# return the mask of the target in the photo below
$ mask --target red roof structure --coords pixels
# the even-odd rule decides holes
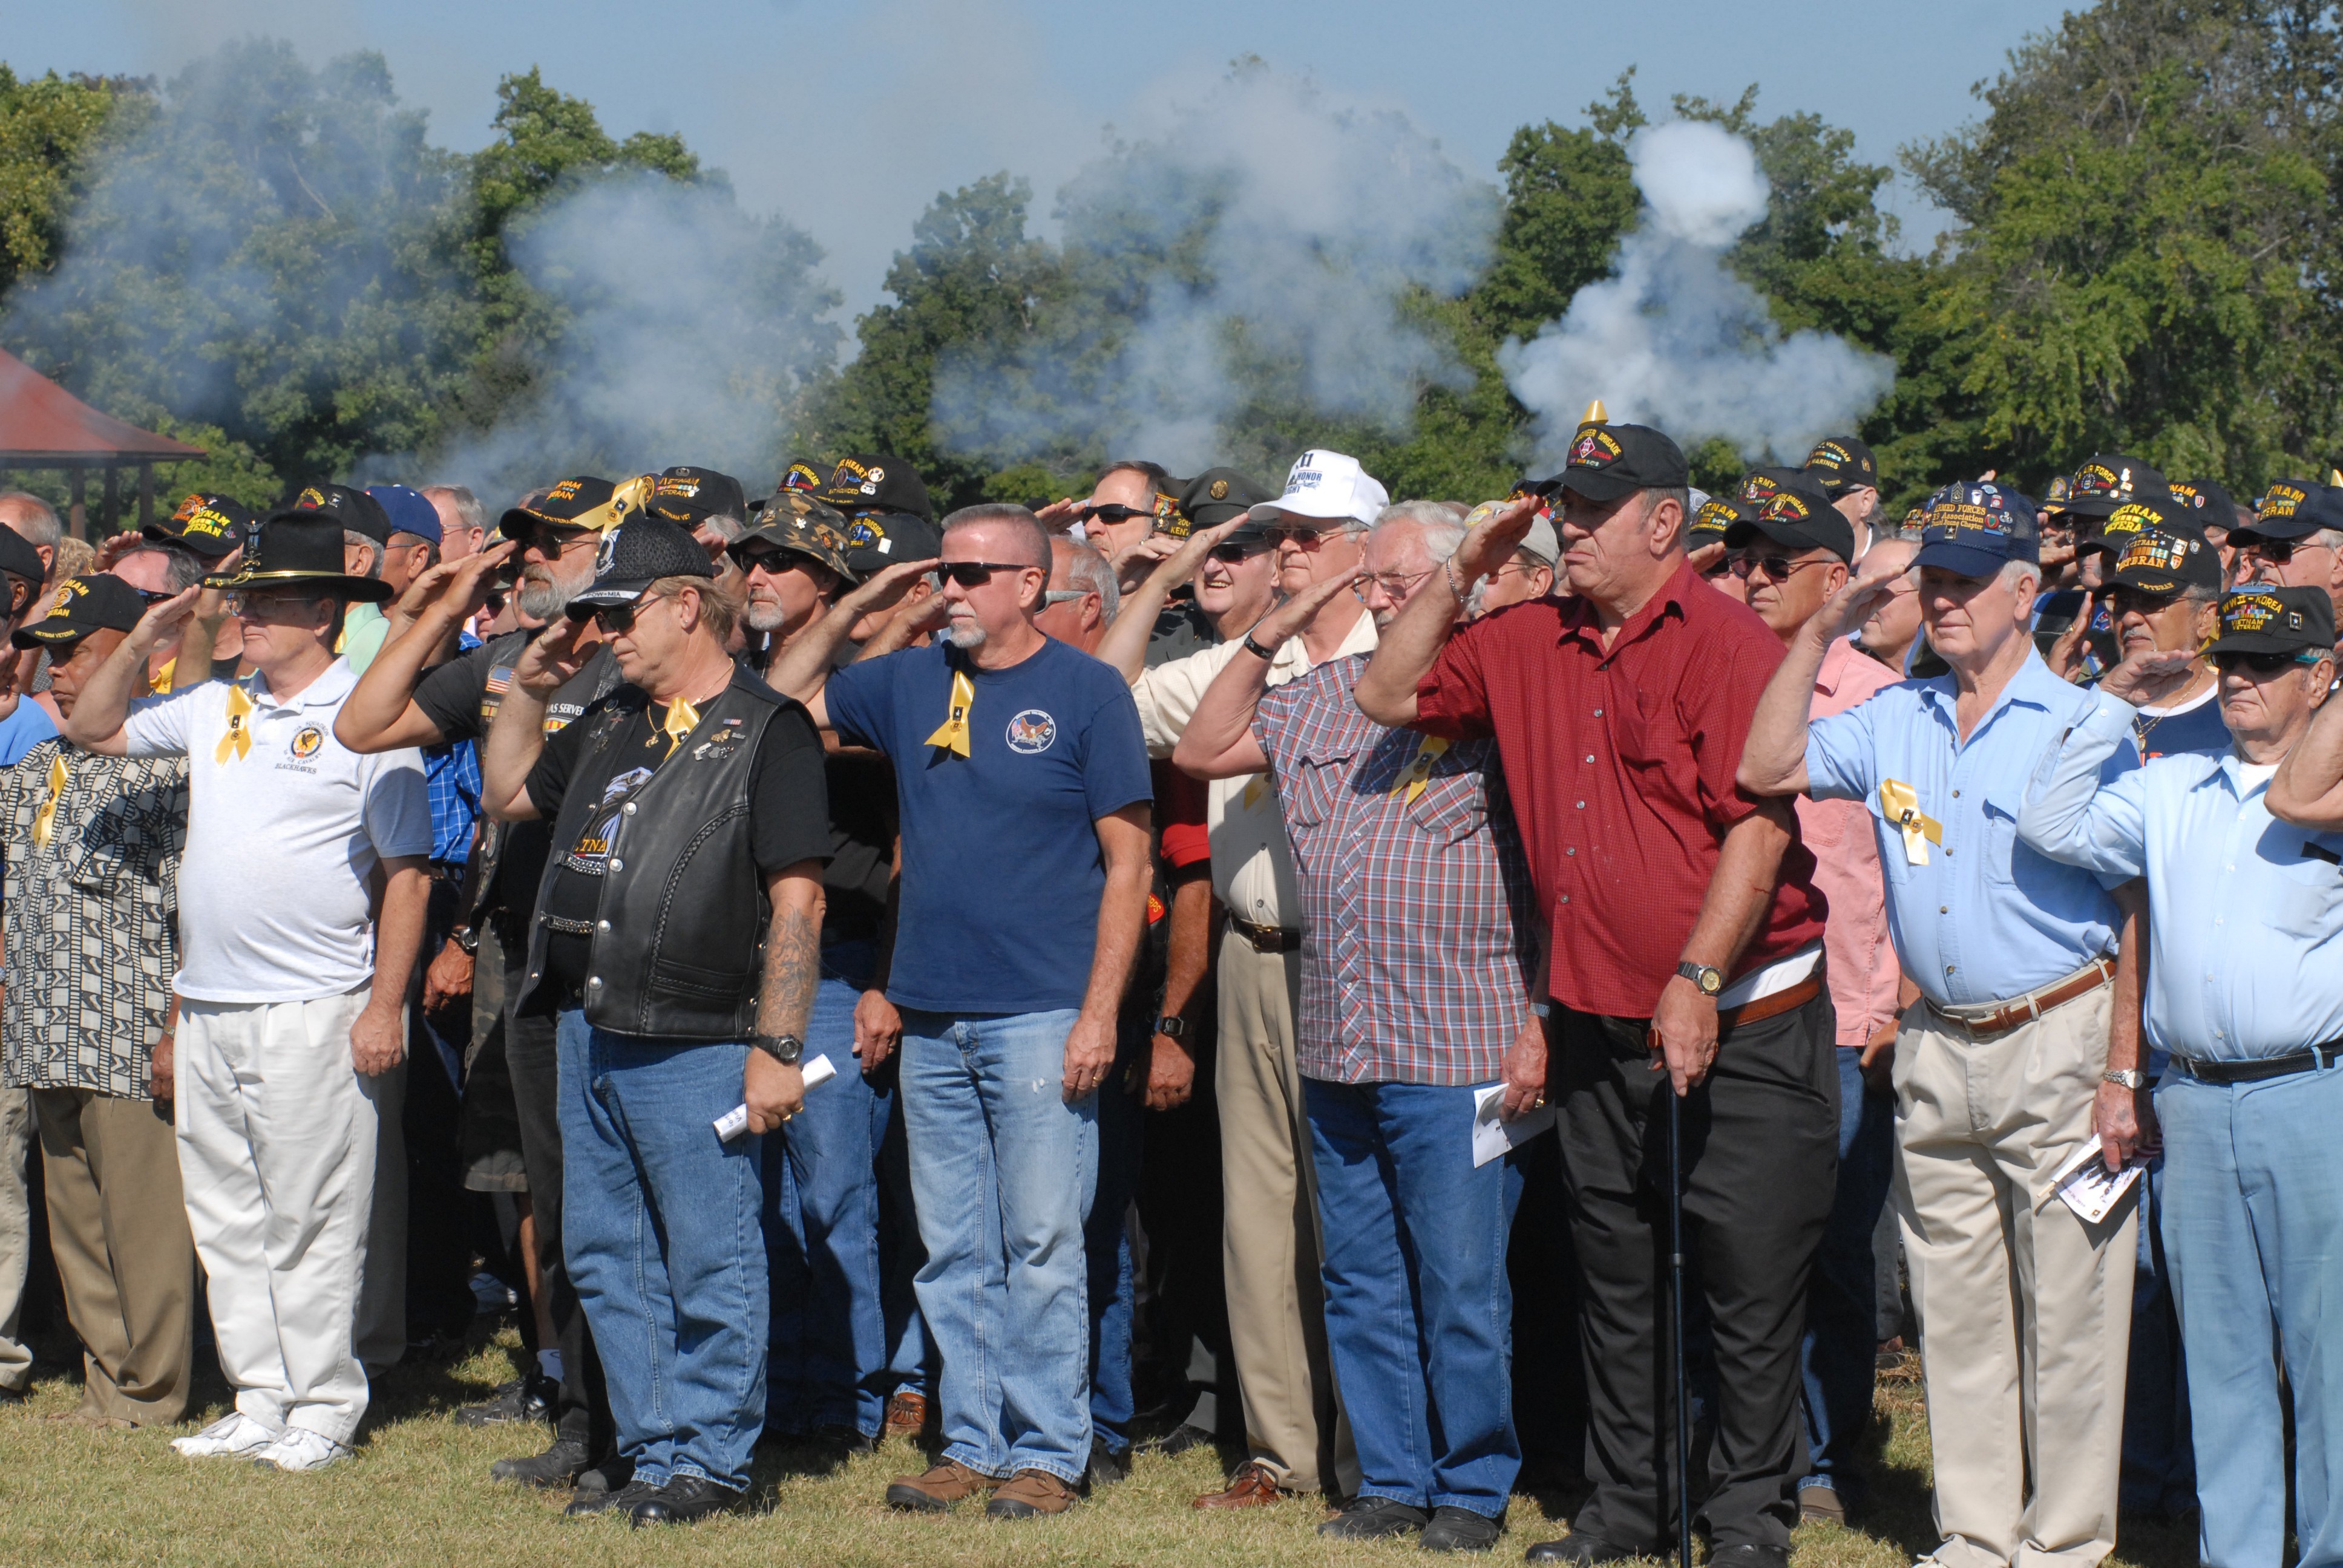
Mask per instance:
[[[75,531],[87,537],[83,514],[83,485],[86,469],[104,470],[104,512],[115,522],[116,468],[134,466],[139,472],[139,523],[153,519],[153,465],[204,457],[205,450],[137,427],[91,407],[2,348],[0,348],[0,471],[14,468],[71,470]]]

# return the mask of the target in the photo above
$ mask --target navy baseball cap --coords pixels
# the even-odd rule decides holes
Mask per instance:
[[[442,527],[436,509],[427,499],[414,488],[400,484],[368,487],[366,493],[379,504],[389,520],[391,533],[403,533],[423,538],[436,545],[442,543]]]
[[[1948,484],[1932,498],[1923,519],[1922,546],[1912,563],[1916,567],[1938,567],[1971,578],[1990,576],[2012,559],[2037,564],[2040,548],[2034,501],[2021,494],[1991,482]]]
[[[2229,543],[2242,545],[2266,540],[2283,541],[2301,539],[2326,528],[2343,528],[2343,497],[2331,487],[2304,479],[2284,479],[2273,482],[2257,505],[2254,524],[2232,530]]]

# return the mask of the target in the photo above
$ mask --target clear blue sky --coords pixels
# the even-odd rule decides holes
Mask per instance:
[[[707,161],[728,170],[747,206],[782,213],[820,240],[851,310],[874,302],[886,264],[933,194],[1004,166],[1032,179],[1046,215],[1050,195],[1162,80],[1252,52],[1357,99],[1405,109],[1470,170],[1488,176],[1515,126],[1548,116],[1568,123],[1629,64],[1646,107],[1661,109],[1676,91],[1729,98],[1755,80],[1763,114],[1810,109],[1855,132],[1862,156],[1889,164],[1898,145],[1947,131],[1977,113],[1970,91],[2026,33],[2053,25],[2065,7],[2037,0],[1832,5],[1812,0],[1654,0],[1602,6],[1577,0],[1196,0],[1136,5],[1118,0],[17,0],[0,39],[0,56],[21,74],[49,69],[166,74],[226,38],[256,33],[289,38],[313,62],[360,46],[386,55],[402,98],[428,110],[435,140],[465,150],[485,141],[498,76],[538,64],[552,85],[591,100],[610,130],[679,130]],[[1936,224],[1907,192],[1895,203],[1923,238]]]

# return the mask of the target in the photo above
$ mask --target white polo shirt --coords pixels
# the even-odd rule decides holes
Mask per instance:
[[[177,884],[182,960],[175,988],[190,1000],[236,1004],[307,1000],[347,993],[370,981],[373,965],[368,878],[382,858],[428,855],[433,830],[420,753],[413,748],[365,756],[347,751],[334,737],[333,721],[357,678],[346,661],[338,659],[289,703],[275,702],[259,673],[239,682],[214,681],[134,704],[123,731],[130,757],[186,755],[189,760],[189,823]],[[249,701],[239,729],[250,744],[241,749],[231,742],[230,710]]]

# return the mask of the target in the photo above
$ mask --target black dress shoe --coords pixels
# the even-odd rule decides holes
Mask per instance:
[[[1334,1518],[1319,1525],[1318,1533],[1331,1538],[1353,1540],[1382,1539],[1423,1531],[1429,1518],[1424,1511],[1393,1499],[1363,1496],[1355,1498]]]
[[[1790,1554],[1787,1547],[1759,1543],[1743,1543],[1716,1548],[1707,1561],[1712,1568],[1787,1568]]]
[[[484,1402],[459,1408],[454,1414],[458,1425],[476,1428],[511,1423],[530,1424],[551,1422],[553,1415],[553,1402],[558,1385],[535,1372],[498,1387],[493,1397]]]
[[[1491,1550],[1504,1529],[1503,1515],[1493,1517],[1451,1504],[1436,1507],[1420,1539],[1421,1549],[1429,1552],[1483,1552]]]
[[[578,1518],[613,1512],[625,1514],[635,1505],[655,1496],[660,1488],[649,1483],[630,1480],[616,1489],[589,1490],[581,1486],[563,1511],[565,1517]]]
[[[1530,1563],[1571,1564],[1574,1568],[1584,1568],[1588,1565],[1631,1560],[1640,1554],[1592,1534],[1574,1533],[1560,1539],[1534,1544],[1528,1549],[1524,1558]]]
[[[490,1473],[493,1479],[548,1489],[571,1489],[591,1462],[588,1448],[582,1441],[558,1438],[544,1452],[532,1457],[500,1460],[492,1464]]]
[[[1128,1478],[1130,1473],[1127,1457],[1116,1455],[1109,1450],[1103,1440],[1094,1436],[1085,1476],[1086,1484],[1092,1489],[1117,1483]]]
[[[663,1486],[631,1505],[628,1512],[633,1526],[691,1523],[738,1505],[745,1494],[742,1490],[724,1486],[695,1473],[677,1473]]]
[[[1183,1453],[1194,1448],[1212,1444],[1215,1440],[1212,1432],[1192,1423],[1182,1422],[1163,1437],[1140,1446],[1148,1452],[1170,1455]]]

